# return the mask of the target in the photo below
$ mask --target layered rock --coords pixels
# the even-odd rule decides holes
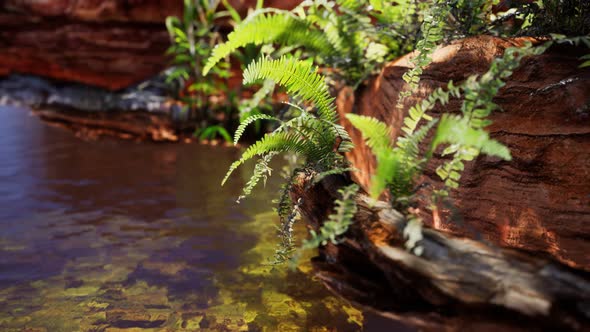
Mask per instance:
[[[431,229],[422,229],[419,244],[420,252],[408,250],[404,233],[408,226],[406,218],[384,201],[376,202],[363,193],[353,198],[358,209],[353,223],[337,245],[329,242],[319,250],[319,256],[313,260],[317,278],[333,291],[351,301],[376,311],[384,316],[418,328],[422,331],[584,331],[590,323],[590,274],[584,271],[574,270],[565,265],[534,253],[527,253],[517,249],[501,248],[489,243],[454,236]],[[333,211],[333,201],[340,198],[336,190],[352,181],[344,176],[328,176],[318,183],[312,182],[313,177],[302,173],[296,179],[291,191],[291,200],[298,202],[299,211],[316,230]]]
[[[513,161],[503,161],[482,155],[476,161],[467,163],[460,182],[460,188],[452,193],[456,210],[461,217],[461,221],[444,218],[436,227],[440,230],[474,238],[479,237],[498,245],[545,253],[573,267],[590,270],[590,157],[590,69],[579,69],[579,57],[587,50],[561,46],[551,49],[543,55],[524,60],[521,66],[509,79],[495,100],[503,110],[491,114],[492,125],[487,128],[491,136],[509,147],[513,156]],[[394,139],[399,135],[402,122],[409,106],[423,98],[431,91],[451,80],[460,82],[472,74],[481,74],[488,69],[492,59],[502,54],[507,47],[521,44],[524,40],[508,40],[490,37],[480,37],[459,41],[436,51],[433,57],[434,61],[425,71],[417,93],[406,101],[403,111],[395,110],[399,92],[406,87],[401,77],[410,65],[409,55],[387,65],[378,77],[356,94],[349,90],[342,90],[338,98],[339,112],[373,116],[389,124],[392,129]],[[375,171],[375,160],[358,132],[345,123],[352,135],[356,147],[348,156],[359,172],[354,174],[357,181],[367,188],[370,176]],[[436,185],[439,181],[433,170],[444,160],[437,154],[421,182]],[[460,100],[452,100],[445,109],[438,108],[435,113],[459,111]],[[431,216],[422,208],[427,224],[433,225]]]
[[[172,1],[156,0],[108,0],[104,1],[90,0],[47,0],[43,1],[25,0],[8,0],[0,3],[0,76],[16,73],[32,74],[61,80],[72,81],[106,88],[112,90],[121,89],[151,77],[166,67],[169,61],[163,54],[169,45],[169,38],[163,22],[167,16],[182,14],[183,2],[179,0]],[[252,0],[245,1],[235,0],[230,2],[243,14],[257,2]],[[300,1],[267,1],[265,5],[283,8],[291,8]]]

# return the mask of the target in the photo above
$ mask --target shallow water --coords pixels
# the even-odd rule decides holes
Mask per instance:
[[[306,264],[293,271],[284,267],[272,268],[265,264],[274,251],[276,216],[271,211],[271,201],[278,186],[276,179],[251,198],[235,205],[235,201],[250,169],[237,173],[224,188],[219,183],[231,161],[240,153],[237,149],[183,144],[139,144],[131,142],[105,140],[88,142],[77,139],[71,133],[45,125],[22,109],[0,108],[0,283],[0,331],[7,331],[217,331],[403,331],[402,327],[351,307],[348,303],[329,294],[319,282],[314,281]]]

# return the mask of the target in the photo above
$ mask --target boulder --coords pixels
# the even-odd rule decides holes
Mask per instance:
[[[460,188],[452,192],[454,208],[444,212],[440,222],[435,222],[427,209],[420,208],[426,224],[442,231],[472,238],[481,238],[499,246],[523,249],[541,255],[546,255],[572,267],[590,271],[590,159],[590,68],[580,69],[579,57],[588,52],[588,49],[556,45],[540,56],[524,59],[520,67],[508,80],[495,99],[502,109],[493,113],[490,118],[494,123],[487,128],[491,136],[509,147],[513,157],[512,162],[484,156],[467,163],[460,182]],[[407,55],[387,65],[376,78],[354,94],[349,88],[341,90],[337,99],[340,115],[351,112],[375,117],[389,124],[392,129],[392,140],[399,135],[403,119],[409,107],[423,98],[436,88],[445,85],[450,80],[459,83],[471,75],[485,73],[494,58],[500,56],[507,47],[521,45],[525,39],[504,39],[486,36],[461,40],[439,49],[433,54],[433,63],[425,69],[417,93],[406,100],[401,110],[396,109],[399,92],[407,87],[401,77],[411,64],[409,60],[414,54]],[[344,125],[351,133],[356,148],[346,156],[359,171],[352,176],[366,189],[375,168],[375,160],[358,132],[344,119]],[[435,154],[421,183],[436,185],[441,184],[433,170],[445,159]],[[439,115],[443,112],[459,112],[460,100],[453,100],[444,108],[438,107],[433,114]],[[457,212],[461,219],[449,218],[450,212]]]
[[[163,55],[169,45],[169,37],[164,24],[167,16],[182,14],[183,1],[147,0],[108,0],[104,1],[92,0],[7,0],[0,3],[0,77],[13,73],[30,74],[56,79],[81,83],[116,90],[124,88],[142,81],[156,74],[165,68],[170,61]],[[248,8],[255,6],[256,0],[234,0],[230,2],[244,15]],[[265,1],[266,6],[274,6],[282,8],[291,8],[301,1]]]

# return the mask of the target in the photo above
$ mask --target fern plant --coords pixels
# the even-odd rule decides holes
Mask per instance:
[[[278,153],[291,152],[301,155],[306,162],[306,166],[319,172],[326,171],[345,164],[342,153],[349,151],[353,147],[350,138],[342,126],[337,124],[338,119],[333,101],[323,77],[316,70],[310,62],[297,60],[287,57],[275,60],[261,59],[250,65],[244,73],[244,83],[248,84],[265,79],[271,79],[280,85],[285,87],[290,94],[313,104],[316,111],[311,112],[297,106],[298,115],[291,119],[281,119],[267,115],[256,115],[246,119],[237,129],[234,141],[237,142],[247,126],[257,120],[265,119],[278,122],[278,129],[266,135],[245,150],[240,159],[233,163],[222,182],[223,185],[234,170],[248,160],[257,156],[268,160]],[[262,174],[256,171],[251,181],[256,182]],[[247,185],[242,196],[250,194],[252,187]],[[340,142],[336,148],[335,142]]]
[[[167,82],[179,81],[181,86],[185,88],[181,97],[194,110],[210,107],[209,96],[224,92],[228,89],[219,79],[227,78],[230,74],[228,64],[220,64],[214,68],[209,68],[213,71],[208,78],[203,75],[203,67],[212,50],[214,45],[222,41],[222,37],[215,25],[215,20],[229,15],[227,11],[217,12],[220,1],[196,0],[184,0],[184,13],[182,18],[170,16],[166,20],[166,26],[170,35],[172,44],[166,53],[173,56],[173,63],[176,67],[167,77]]]
[[[482,130],[492,122],[486,118],[494,111],[500,107],[492,101],[500,89],[505,85],[504,80],[509,77],[518,66],[524,57],[543,53],[553,43],[549,42],[535,47],[528,41],[523,47],[506,49],[503,56],[494,60],[487,72],[480,77],[474,76],[469,77],[458,89],[453,87],[456,95],[464,95],[464,101],[461,108],[463,119],[455,124],[455,128],[466,135],[468,130]],[[443,151],[443,155],[452,155],[453,159],[438,167],[436,171],[440,178],[444,181],[447,188],[458,188],[461,171],[464,169],[464,162],[472,160],[479,154],[483,147],[477,145],[475,141],[470,144],[466,142],[457,141]],[[502,149],[494,149],[499,157],[509,160],[509,152]],[[439,194],[448,195],[448,190],[442,190]]]
[[[238,49],[250,45],[278,45],[289,49],[300,48],[304,50],[303,56],[311,59],[317,64],[332,68],[330,73],[338,79],[342,79],[351,85],[357,85],[385,61],[408,50],[407,45],[411,45],[417,29],[405,28],[416,25],[416,20],[404,18],[414,2],[409,0],[394,2],[378,0],[351,1],[347,0],[329,1],[302,1],[302,3],[292,11],[272,9],[260,9],[255,11],[229,34],[227,42],[217,45],[203,70],[205,74],[220,61]],[[385,28],[403,21],[407,24],[395,34]]]
[[[404,98],[409,96],[418,86],[420,80],[420,76],[426,66],[431,63],[431,56],[438,44],[444,38],[443,30],[450,8],[448,4],[443,0],[435,0],[432,6],[424,16],[421,27],[422,38],[417,42],[416,49],[417,55],[411,61],[414,67],[406,72],[403,76],[404,81],[409,85],[410,90],[402,92],[398,101],[398,107],[399,109]]]
[[[272,173],[268,163],[279,153],[295,153],[304,160],[302,167],[294,171],[281,192],[277,209],[282,222],[279,231],[281,242],[275,257],[276,262],[283,262],[289,258],[294,249],[292,237],[292,227],[298,215],[297,208],[291,201],[289,195],[294,179],[299,172],[305,172],[309,174],[332,174],[347,171],[347,164],[342,154],[352,148],[351,140],[344,128],[337,123],[338,119],[334,103],[334,98],[330,96],[324,77],[318,73],[311,62],[298,60],[288,57],[284,57],[275,60],[263,58],[249,65],[244,74],[244,84],[250,84],[262,80],[270,80],[283,87],[294,97],[305,103],[312,104],[314,108],[309,110],[294,104],[295,116],[287,119],[261,114],[251,116],[245,119],[235,132],[234,142],[237,143],[248,125],[260,120],[277,121],[278,127],[272,132],[267,134],[244,151],[240,159],[233,163],[222,181],[222,186],[235,169],[253,157],[259,157],[252,176],[244,188],[243,193],[238,200],[246,197],[261,180],[265,180]]]
[[[355,200],[354,200],[359,190],[359,186],[355,183],[337,190],[340,198],[335,200],[335,205],[334,212],[328,216],[328,218],[319,229],[319,233],[311,229],[310,233],[311,237],[303,242],[302,249],[313,249],[326,244],[330,242],[334,244],[339,244],[339,237],[348,231],[349,227],[353,224],[353,219],[357,211],[357,206]]]
[[[481,153],[507,160],[511,159],[510,152],[505,146],[490,138],[484,129],[490,122],[487,118],[498,106],[493,102],[493,98],[504,84],[504,80],[517,68],[523,57],[541,54],[549,47],[550,43],[534,47],[529,42],[522,47],[507,49],[502,57],[494,60],[488,71],[480,77],[475,75],[468,78],[463,84],[456,86],[451,81],[447,86],[447,90],[437,89],[427,98],[410,109],[402,127],[403,134],[394,145],[390,140],[391,132],[387,125],[373,118],[351,114],[347,115],[354,127],[360,131],[377,159],[377,168],[373,177],[370,192],[373,197],[377,197],[388,187],[395,205],[406,208],[416,186],[416,176],[421,174],[424,166],[440,144],[448,145],[442,154],[454,157],[437,168],[437,173],[444,182],[446,188],[438,192],[443,195],[448,195],[448,188],[457,188],[465,162],[474,159]],[[439,119],[434,119],[426,113],[438,104],[445,105],[451,97],[465,97],[461,109],[462,115],[445,114]],[[427,132],[438,123],[430,145],[422,155],[418,145],[425,139]],[[424,119],[427,123],[420,125]]]

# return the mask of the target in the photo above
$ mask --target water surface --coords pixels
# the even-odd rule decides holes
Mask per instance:
[[[237,149],[183,144],[141,144],[116,140],[81,141],[69,132],[45,125],[22,109],[0,108],[0,292],[0,331],[13,331],[166,331],[402,331],[396,326],[354,308],[344,301],[329,294],[319,282],[313,281],[306,264],[294,271],[284,268],[272,268],[265,264],[275,250],[277,217],[270,210],[278,182],[273,181],[251,198],[235,205],[235,200],[250,170],[238,171],[224,188],[219,183],[229,165],[239,154]]]

